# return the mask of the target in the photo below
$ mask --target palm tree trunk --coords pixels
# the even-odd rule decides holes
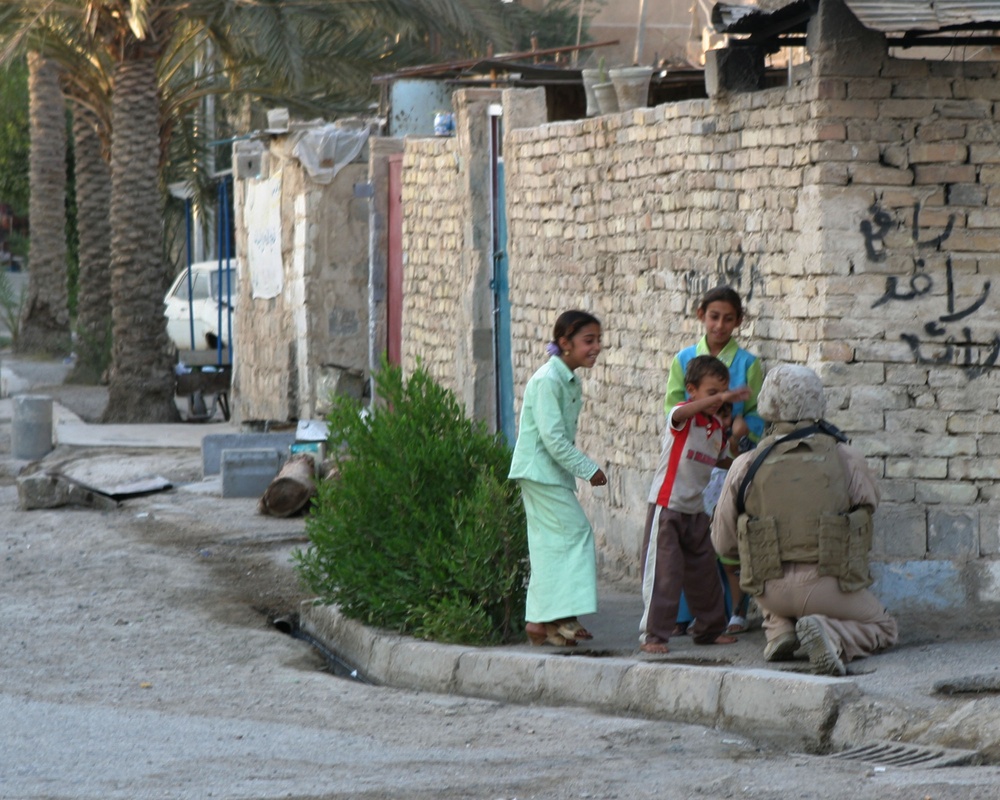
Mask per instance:
[[[66,253],[66,131],[65,108],[56,65],[35,53],[29,53],[30,155],[29,159],[30,187],[29,216],[30,224],[29,279],[20,321],[18,351],[68,354],[70,346]]]
[[[166,422],[180,419],[174,400],[173,358],[164,315],[163,216],[164,200],[159,183],[160,120],[155,58],[149,57],[121,61],[115,71],[112,117],[111,276],[113,341],[108,403],[103,418],[103,422]]]
[[[96,114],[78,104],[74,109],[73,130],[74,139],[79,265],[76,334],[77,363],[66,381],[73,383],[97,384],[110,363],[111,351],[110,223],[109,216],[111,185],[110,167],[103,157]]]

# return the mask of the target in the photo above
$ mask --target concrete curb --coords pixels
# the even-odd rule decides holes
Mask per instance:
[[[300,607],[300,624],[303,630],[354,666],[371,681],[392,687],[460,695],[520,704],[571,705],[607,712],[712,726],[779,745],[819,752],[827,750],[841,709],[862,696],[854,680],[754,669],[703,667],[626,658],[573,655],[558,651],[523,652],[506,648],[480,648],[432,643],[371,629],[340,614],[335,607],[306,603]]]

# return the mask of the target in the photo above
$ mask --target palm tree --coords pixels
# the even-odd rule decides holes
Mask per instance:
[[[35,51],[28,54],[30,121],[30,185],[29,216],[32,233],[29,254],[29,278],[19,326],[18,350],[22,352],[44,352],[63,355],[69,353],[70,327],[68,304],[65,194],[66,190],[66,133],[65,106],[59,80],[58,66]]]
[[[228,0],[8,0],[0,12],[0,31],[13,32],[8,41],[15,43],[47,24],[67,25],[76,33],[91,64],[103,65],[111,95],[111,242],[112,352],[108,405],[103,419],[108,422],[168,421],[178,418],[173,398],[172,356],[162,309],[164,281],[162,168],[175,124],[199,92],[188,92],[183,103],[169,89],[186,75],[184,66],[201,41],[212,41],[223,71],[202,81],[201,92],[217,91],[220,85],[253,94],[297,92],[304,104],[347,99],[370,73],[372,54],[377,53],[391,70],[407,46],[433,38],[467,52],[491,36],[501,47],[508,41],[499,0],[300,0],[294,3],[265,0],[239,4]],[[331,65],[335,63],[340,80],[330,81]],[[324,84],[339,83],[341,91],[330,92]]]
[[[73,383],[98,384],[109,363],[111,348],[110,222],[109,214],[111,189],[110,169],[103,152],[100,121],[94,112],[78,103],[73,109],[73,126],[79,262],[76,331],[76,364],[66,381]]]

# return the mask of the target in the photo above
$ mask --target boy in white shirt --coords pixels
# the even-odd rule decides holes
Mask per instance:
[[[715,553],[709,535],[710,519],[704,510],[703,494],[715,466],[726,454],[727,437],[723,423],[716,415],[723,404],[744,401],[750,396],[748,387],[729,390],[729,371],[722,362],[711,356],[697,356],[690,361],[685,372],[685,383],[688,400],[673,407],[668,415],[661,456],[651,490],[643,543],[642,586],[644,610],[640,625],[641,651],[660,655],[668,652],[667,642],[675,626],[680,595],[683,589],[690,610],[695,619],[688,630],[697,644],[727,644],[735,642],[736,638],[724,634],[727,622]]]

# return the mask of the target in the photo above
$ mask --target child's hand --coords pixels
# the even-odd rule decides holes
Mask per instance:
[[[602,486],[607,484],[607,478],[603,470],[599,469],[590,479],[590,484],[593,486]]]
[[[743,416],[739,415],[733,419],[732,428],[732,439],[738,442],[741,439],[749,434],[749,428]]]
[[[724,395],[726,400],[726,401],[734,403],[743,402],[749,399],[750,395],[750,389],[745,385],[729,391]]]

